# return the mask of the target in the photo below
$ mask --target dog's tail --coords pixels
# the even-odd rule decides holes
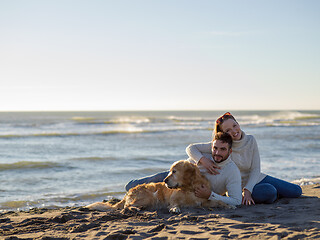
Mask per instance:
[[[108,202],[97,202],[86,206],[86,208],[91,209],[89,210],[106,211],[117,209],[123,209],[125,201],[123,200],[121,200],[121,201],[113,205]]]

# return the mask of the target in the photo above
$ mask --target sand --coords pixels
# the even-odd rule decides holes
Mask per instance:
[[[53,210],[45,209],[36,209],[26,212],[8,212],[0,215],[0,239],[127,239],[153,239],[157,240],[168,239],[281,239],[320,239],[320,184],[303,186],[303,196],[295,199],[281,199],[273,204],[261,204],[253,206],[241,206],[235,210],[215,209],[208,210],[202,209],[182,209],[183,213],[175,215],[168,213],[166,209],[155,211],[143,211],[136,213],[123,211],[107,212],[88,211],[84,208],[62,208]]]

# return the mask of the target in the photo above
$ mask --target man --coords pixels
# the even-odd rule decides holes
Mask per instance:
[[[198,163],[197,161],[191,158],[187,159],[191,162],[197,164],[199,168],[201,173],[210,181],[211,189],[208,189],[204,186],[200,188],[196,189],[195,193],[197,197],[202,198],[209,199],[215,199],[220,200],[230,205],[241,205],[242,198],[241,179],[240,171],[239,170],[235,163],[231,160],[230,155],[232,151],[232,139],[230,135],[226,133],[220,132],[216,134],[212,144],[212,153],[202,153],[205,157],[213,161],[217,165],[219,170],[219,174],[215,175],[211,174],[207,170],[201,163],[201,158]],[[163,181],[169,172],[167,171],[150,176],[130,181],[126,186],[127,191],[131,188],[139,184],[153,182],[159,182]],[[221,196],[227,193],[229,196]]]
[[[205,157],[213,161],[217,165],[219,170],[219,174],[214,175],[208,172],[204,166],[202,166],[201,161],[197,162],[191,158],[188,160],[197,164],[202,174],[209,180],[211,185],[211,189],[206,188],[208,187],[203,186],[196,189],[195,194],[197,197],[212,200],[220,200],[230,205],[241,205],[242,198],[241,179],[240,171],[239,170],[235,163],[231,160],[230,155],[232,152],[232,139],[230,135],[226,133],[220,132],[216,134],[212,144],[212,154],[208,154],[204,153]],[[226,194],[226,196],[222,196]]]

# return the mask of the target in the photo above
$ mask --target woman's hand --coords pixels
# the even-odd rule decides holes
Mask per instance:
[[[253,199],[252,200],[251,192],[249,190],[245,189],[244,188],[242,195],[242,205],[255,205],[255,203]]]
[[[220,173],[215,169],[220,169],[220,167],[216,165],[213,161],[205,157],[202,157],[199,161],[199,163],[203,165],[208,171],[211,174],[213,174],[216,175]]]

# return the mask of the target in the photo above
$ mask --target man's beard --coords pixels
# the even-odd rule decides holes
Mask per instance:
[[[220,163],[224,161],[228,158],[229,154],[225,159],[223,156],[219,155],[213,155],[213,160],[214,158],[215,162]],[[220,160],[216,160],[216,157],[220,157],[222,159]]]

